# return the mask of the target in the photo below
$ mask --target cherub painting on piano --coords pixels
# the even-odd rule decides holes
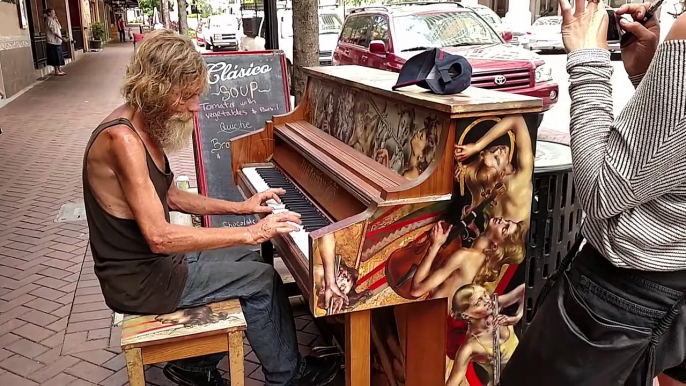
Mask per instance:
[[[415,179],[426,170],[435,157],[435,150],[442,133],[448,129],[449,120],[444,116],[439,116],[427,109],[398,102],[393,102],[334,83],[312,78],[308,85],[308,96],[306,114],[309,121],[314,122],[317,127],[349,146],[409,179]]]
[[[315,285],[314,295],[316,299],[317,307],[321,310],[326,310],[327,315],[338,313],[347,308],[354,307],[356,303],[370,294],[369,290],[357,293],[357,281],[359,277],[358,270],[350,266],[336,249],[336,238],[334,233],[330,233],[320,238],[314,252],[313,274]],[[345,235],[339,234],[342,240]]]

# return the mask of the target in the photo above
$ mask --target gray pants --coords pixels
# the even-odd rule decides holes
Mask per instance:
[[[289,385],[296,374],[300,372],[304,364],[298,349],[295,326],[289,301],[285,293],[281,278],[272,266],[264,263],[260,255],[244,247],[236,247],[226,249],[187,254],[188,268],[188,279],[179,305],[179,309],[196,307],[205,304],[235,298],[239,299],[247,322],[246,336],[252,348],[262,365],[267,385]],[[175,361],[171,365],[190,371],[206,371],[214,369],[226,354],[214,354],[205,356]]]

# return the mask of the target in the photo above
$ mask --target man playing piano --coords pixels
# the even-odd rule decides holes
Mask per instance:
[[[277,235],[294,231],[293,223],[300,223],[299,215],[292,213],[271,214],[256,224],[247,227],[211,229],[178,226],[169,223],[169,209],[200,215],[269,213],[272,209],[264,204],[269,198],[279,202],[280,190],[270,190],[254,196],[244,202],[227,202],[180,191],[175,186],[166,153],[185,148],[191,139],[193,114],[199,110],[199,96],[206,88],[207,75],[205,63],[189,39],[167,29],[149,33],[136,52],[128,68],[123,88],[126,103],[112,112],[93,133],[84,153],[83,191],[96,274],[108,306],[117,312],[136,314],[163,314],[230,298],[239,298],[248,324],[246,336],[262,365],[267,385],[325,385],[333,379],[340,365],[338,359],[303,358],[299,353],[291,310],[280,278],[272,266],[265,264],[259,255],[239,246],[259,244]],[[225,354],[217,354],[171,362],[164,367],[164,374],[173,381],[184,386],[225,385],[216,367]]]

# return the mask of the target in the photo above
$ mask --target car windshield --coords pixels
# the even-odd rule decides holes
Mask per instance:
[[[230,16],[220,16],[216,17],[211,18],[211,27],[213,28],[230,27],[236,27],[238,24],[236,17]]]
[[[503,42],[493,29],[471,12],[450,12],[446,13],[419,14],[395,17],[395,30],[396,36],[393,40],[401,52],[406,51],[424,50],[429,48],[489,44],[498,44]]]
[[[494,26],[497,25],[502,24],[502,21],[498,15],[489,8],[485,7],[476,7],[472,8],[477,14],[490,24]]]
[[[560,17],[553,17],[547,18],[549,17],[544,17],[536,20],[532,26],[553,26],[560,25],[562,20]]]
[[[494,26],[502,24],[501,20],[496,16],[498,15],[495,16],[487,12],[479,12],[479,15],[487,22]]]
[[[339,33],[342,27],[342,23],[338,16],[334,14],[320,14],[319,17],[319,34],[332,33]]]

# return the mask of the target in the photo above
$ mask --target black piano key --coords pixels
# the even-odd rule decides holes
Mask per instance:
[[[278,170],[274,168],[255,168],[259,176],[272,188],[283,188],[287,192],[279,198],[287,209],[301,214],[301,222],[306,231],[311,232],[321,228],[327,226],[331,223],[310,201],[289,179]]]

